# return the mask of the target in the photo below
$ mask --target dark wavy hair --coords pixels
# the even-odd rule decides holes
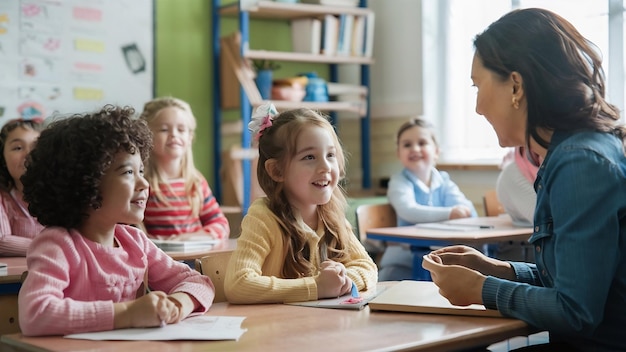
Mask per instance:
[[[509,78],[512,72],[518,72],[523,79],[523,88],[526,95],[528,110],[528,118],[526,134],[527,144],[530,136],[546,149],[550,144],[537,133],[540,129],[569,131],[582,130],[590,130],[613,133],[623,140],[626,133],[625,128],[617,125],[620,117],[618,108],[605,100],[605,79],[601,64],[602,58],[595,45],[579,33],[573,25],[559,15],[545,9],[529,8],[511,11],[493,23],[482,33],[476,36],[474,42],[476,53],[485,67],[499,76],[504,80]]]
[[[132,108],[106,105],[98,112],[74,115],[66,119],[55,121],[41,133],[36,146],[29,155],[26,162],[27,170],[21,179],[24,186],[24,199],[28,202],[31,215],[35,216],[42,225],[49,226],[58,226],[66,228],[76,228],[87,218],[89,208],[98,209],[101,205],[100,183],[102,177],[110,166],[118,152],[139,153],[143,162],[147,159],[152,147],[152,135],[145,121],[133,117],[136,112]]]
[[[7,167],[4,155],[4,150],[9,134],[17,128],[29,129],[40,133],[44,127],[42,119],[32,119],[28,120],[20,119],[15,119],[7,122],[0,131],[0,190],[7,192],[16,187],[13,177],[11,176]]]

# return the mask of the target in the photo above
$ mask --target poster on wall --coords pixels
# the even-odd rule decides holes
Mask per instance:
[[[154,0],[0,0],[0,125],[11,119],[47,118],[51,116],[64,116],[96,110],[107,104],[131,106],[139,113],[144,103],[153,97]]]

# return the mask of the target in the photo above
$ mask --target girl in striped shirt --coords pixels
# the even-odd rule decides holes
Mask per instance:
[[[146,177],[150,185],[150,195],[147,203],[143,225],[148,235],[155,238],[186,240],[201,238],[228,239],[230,232],[228,221],[221,210],[205,178],[195,167],[193,162],[192,143],[196,126],[196,120],[188,103],[174,97],[161,97],[146,103],[141,118],[148,122],[154,138],[154,146],[146,168]]]

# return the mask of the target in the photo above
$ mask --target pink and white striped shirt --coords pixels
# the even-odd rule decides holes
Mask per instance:
[[[34,237],[41,232],[44,227],[33,217],[29,213],[27,209],[28,205],[24,202],[18,194],[16,189],[12,189],[10,194],[0,190],[0,256],[25,256],[28,248]]]

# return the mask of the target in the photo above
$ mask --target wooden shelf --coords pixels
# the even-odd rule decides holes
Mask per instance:
[[[360,117],[364,116],[367,108],[365,102],[352,101],[350,102],[318,102],[296,101],[272,100],[271,101],[278,111],[300,108],[307,108],[322,111],[347,111],[356,113]],[[258,104],[258,105],[269,102],[265,100]],[[257,104],[252,104],[256,106]]]
[[[298,3],[285,3],[266,0],[239,0],[223,6],[217,1],[213,1],[213,33],[220,33],[220,18],[224,16],[237,18],[239,23],[239,31],[224,37],[216,38],[221,44],[218,48],[220,66],[222,70],[220,80],[215,83],[215,92],[221,92],[222,96],[221,106],[216,104],[215,111],[216,128],[214,129],[216,145],[216,160],[220,160],[220,132],[229,133],[241,133],[243,142],[250,137],[249,133],[243,123],[231,123],[227,126],[221,125],[221,107],[239,107],[242,114],[250,114],[249,107],[255,108],[269,101],[262,98],[254,79],[256,75],[250,60],[262,59],[287,62],[317,63],[330,65],[349,64],[361,66],[361,85],[347,84],[328,82],[328,92],[331,97],[329,102],[312,102],[271,100],[279,112],[297,108],[306,108],[326,112],[347,112],[346,117],[360,118],[362,154],[361,160],[363,167],[363,187],[368,188],[370,183],[369,138],[369,76],[369,66],[375,62],[371,56],[344,56],[252,49],[248,37],[250,30],[250,19],[287,21],[303,18],[320,18],[345,15],[365,17],[373,21],[374,11],[365,7],[340,6]],[[250,173],[244,175],[244,180],[235,183],[242,184],[244,194],[250,193]],[[250,199],[241,200],[243,214],[247,211]],[[224,97],[241,97],[241,101],[229,101],[225,103]],[[338,80],[337,74],[331,74],[330,81]],[[220,180],[220,175],[216,172],[216,180]],[[224,94],[230,89],[234,91],[230,94]],[[238,94],[239,87],[245,94]],[[215,169],[219,170],[220,164]],[[375,27],[366,26],[371,29]]]
[[[303,62],[338,64],[360,64],[367,65],[372,64],[374,60],[368,57],[350,56],[339,56],[333,55],[333,56],[317,54],[302,53],[278,51],[256,50],[247,50],[244,54],[245,58],[252,59],[264,59],[280,61]]]
[[[267,100],[262,100],[261,95],[254,81],[255,74],[251,67],[239,56],[238,49],[240,42],[240,35],[236,33],[222,39],[222,51],[227,59],[225,61],[233,71],[239,83],[244,90],[252,106],[256,107],[268,102]],[[356,100],[348,101],[315,102],[271,100],[271,101],[279,111],[303,107],[321,111],[342,111],[353,112],[357,114],[361,117],[365,116],[367,112],[367,101],[365,97],[361,96]],[[349,89],[354,89],[354,93],[367,93],[368,87],[358,86]],[[348,89],[349,85],[338,84],[332,88],[335,90]],[[298,54],[284,53],[292,55],[320,56],[322,55]]]
[[[290,19],[320,16],[328,14],[338,15],[343,14],[366,15],[373,12],[366,8],[343,6],[330,6],[298,3],[294,4],[269,1],[258,1],[257,3],[241,10],[249,13],[251,18],[270,19]],[[239,12],[239,2],[227,5],[220,8],[220,14],[226,16],[238,16]]]

